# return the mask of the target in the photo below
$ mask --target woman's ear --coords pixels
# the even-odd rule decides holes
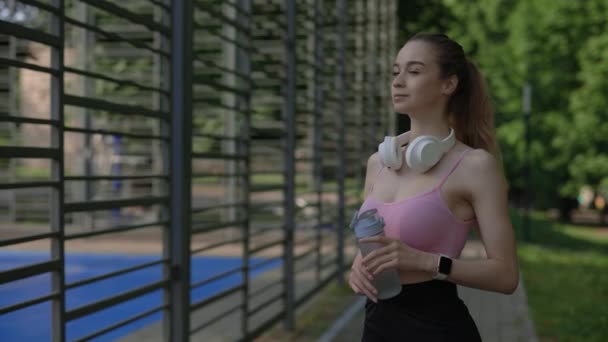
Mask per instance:
[[[453,94],[456,89],[458,85],[458,77],[455,75],[451,75],[444,81],[443,85],[442,94],[446,95],[450,95]]]

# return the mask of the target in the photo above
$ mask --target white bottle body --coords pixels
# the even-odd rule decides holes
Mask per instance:
[[[401,291],[402,287],[397,270],[394,269],[390,270],[386,270],[374,276],[372,283],[378,292],[377,297],[379,299],[388,299],[398,295]],[[362,258],[372,251],[383,246],[383,244],[377,243],[359,243],[359,247],[361,252]]]

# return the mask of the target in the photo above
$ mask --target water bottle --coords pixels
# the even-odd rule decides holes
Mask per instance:
[[[377,214],[377,209],[370,209],[358,216],[356,211],[350,225],[354,232],[363,258],[370,252],[385,245],[379,243],[362,243],[358,241],[363,238],[380,235],[384,235],[384,221],[382,217]],[[391,298],[399,294],[402,288],[397,270],[394,269],[390,270],[386,270],[374,276],[372,283],[378,292],[377,299],[386,299]]]

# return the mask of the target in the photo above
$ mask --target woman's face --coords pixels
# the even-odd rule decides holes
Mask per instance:
[[[446,94],[446,81],[441,79],[439,66],[436,60],[436,54],[432,46],[428,43],[421,41],[410,41],[402,47],[397,56],[393,68],[393,80],[391,89],[394,111],[398,113],[406,113],[410,115],[421,114],[432,110],[436,110],[437,106],[445,106],[442,102],[447,101],[448,94]]]

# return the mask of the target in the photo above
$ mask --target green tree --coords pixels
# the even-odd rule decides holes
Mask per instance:
[[[511,190],[516,193],[522,191],[525,185],[521,176],[524,158],[524,130],[521,105],[522,85],[528,80],[533,88],[533,95],[531,125],[532,139],[530,154],[532,160],[533,189],[536,205],[540,207],[561,206],[576,195],[579,186],[590,181],[596,182],[591,175],[601,173],[602,157],[595,161],[571,166],[576,158],[584,158],[581,151],[594,156],[601,150],[601,136],[593,139],[584,129],[594,122],[601,122],[600,106],[579,115],[580,108],[573,103],[575,96],[584,97],[579,103],[601,102],[600,85],[595,88],[583,85],[589,82],[577,73],[583,68],[583,58],[589,59],[589,74],[595,74],[591,67],[602,58],[598,56],[576,55],[605,32],[606,3],[600,0],[580,2],[563,0],[498,0],[464,1],[444,0],[445,4],[450,10],[459,24],[450,28],[449,34],[462,43],[466,50],[478,64],[486,76],[496,105],[498,134],[502,149],[506,173],[511,181]],[[599,54],[599,43],[588,48]],[[575,121],[579,129],[571,130]],[[587,165],[584,173],[580,169],[583,164]]]
[[[608,99],[605,94],[608,87],[608,35],[599,35],[589,38],[578,55],[581,70],[578,78],[582,85],[570,96],[570,108],[573,115],[573,120],[572,124],[564,128],[562,134],[563,138],[562,143],[565,147],[569,147],[573,156],[568,168],[570,179],[561,189],[564,194],[572,194],[583,185],[587,184],[593,187],[597,193],[608,185]]]

